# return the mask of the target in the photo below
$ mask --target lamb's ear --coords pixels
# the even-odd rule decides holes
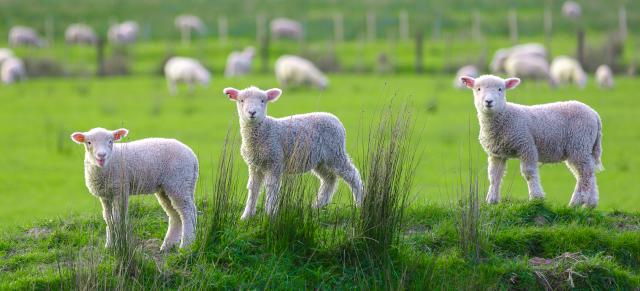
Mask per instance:
[[[475,81],[476,80],[472,77],[466,76],[462,76],[461,78],[460,76],[460,81],[467,87],[472,89],[474,85]]]
[[[122,128],[113,131],[114,140],[117,141],[118,141],[127,136],[128,132],[128,130],[124,128]]]
[[[273,88],[271,89],[265,91],[265,92],[267,96],[267,100],[270,102],[274,102],[279,98],[282,93],[282,90],[278,88]]]
[[[505,80],[505,88],[508,89],[512,89],[518,86],[520,83],[521,82],[519,78],[509,78]]]
[[[228,87],[223,90],[223,93],[228,96],[230,100],[235,101],[237,100],[239,94],[239,90],[238,90],[234,88]]]
[[[85,134],[81,132],[73,132],[75,133],[71,134],[71,139],[75,142],[79,144],[83,144],[85,141]]]

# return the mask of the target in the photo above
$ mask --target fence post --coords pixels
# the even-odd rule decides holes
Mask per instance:
[[[619,32],[621,37],[623,41],[626,40],[628,31],[627,28],[627,24],[626,7],[622,4],[619,9]]]
[[[401,41],[407,41],[409,38],[409,16],[407,10],[403,10],[399,12],[399,36]]]
[[[480,15],[477,11],[473,11],[472,28],[471,27],[472,39],[476,41],[477,41],[481,40],[483,36],[482,37],[481,24]]]
[[[375,14],[373,11],[369,10],[367,14],[367,38],[369,42],[374,42],[376,39],[376,19]]]
[[[265,36],[264,35],[268,34],[266,31],[266,23],[265,25],[266,19],[266,15],[262,12],[260,12],[256,17],[256,40],[259,44],[260,43],[262,42]]]
[[[585,34],[584,30],[581,27],[577,29],[577,51],[576,53],[578,61],[584,68],[585,64]]]
[[[417,74],[419,74],[423,73],[424,68],[423,67],[423,35],[422,30],[418,30],[415,37],[415,69]]]
[[[551,8],[547,6],[544,11],[544,26],[545,44],[547,49],[549,53],[551,52],[552,32],[552,13]]]
[[[223,15],[218,17],[218,29],[219,39],[222,44],[226,44],[228,39],[228,21],[227,16]]]
[[[341,12],[337,12],[333,14],[334,30],[334,39],[336,43],[342,43],[344,40],[344,28],[343,15]]]
[[[511,9],[509,12],[508,19],[510,36],[510,40],[514,43],[518,43],[518,34],[517,17],[517,13],[515,9]]]

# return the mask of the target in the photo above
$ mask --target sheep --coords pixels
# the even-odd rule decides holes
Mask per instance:
[[[180,15],[175,18],[175,25],[179,30],[184,31],[188,30],[188,32],[192,30],[202,34],[205,30],[205,26],[201,19],[197,16],[193,15]]]
[[[556,80],[551,76],[548,62],[544,58],[525,55],[513,55],[508,58],[505,63],[505,70],[508,75],[535,80],[547,80],[551,87],[556,87]]]
[[[276,18],[271,21],[270,26],[271,34],[274,39],[284,38],[297,39],[302,39],[302,25],[297,21],[286,18]]]
[[[5,59],[0,63],[0,78],[4,84],[11,84],[20,81],[26,80],[27,77],[26,70],[24,63],[19,58],[13,57],[9,57]]]
[[[14,57],[14,54],[12,50],[7,48],[0,48],[0,66],[4,60]]]
[[[557,56],[553,61],[550,68],[551,77],[559,84],[563,85],[572,83],[582,89],[586,86],[587,79],[587,75],[578,61],[572,58],[565,56]]]
[[[464,76],[477,77],[479,76],[479,71],[476,66],[470,65],[469,65],[461,67],[457,72],[454,81],[454,88],[458,88],[459,89],[467,87],[460,81],[460,77]]]
[[[582,12],[580,4],[574,1],[568,1],[564,2],[561,9],[564,16],[570,19],[576,19],[580,17]]]
[[[597,69],[595,74],[596,80],[600,88],[610,89],[613,88],[614,84],[613,75],[611,68],[607,65],[600,65]]]
[[[9,34],[9,45],[13,47],[20,46],[30,46],[41,47],[45,44],[38,35],[36,31],[32,28],[24,26],[15,26],[10,29]]]
[[[300,57],[291,55],[284,55],[277,59],[275,66],[275,73],[280,85],[284,87],[305,85],[314,86],[323,91],[328,85],[328,78],[310,61]]]
[[[127,223],[128,200],[130,195],[154,193],[169,218],[167,231],[160,249],[166,251],[179,243],[180,249],[190,245],[195,239],[197,209],[194,200],[194,195],[198,174],[198,159],[192,150],[184,144],[174,139],[150,138],[124,143],[115,143],[129,134],[127,129],[108,130],[103,128],[94,128],[87,132],[74,132],[70,138],[75,142],[85,146],[85,157],[84,161],[85,183],[90,193],[100,199],[106,226],[106,248],[114,247],[114,228],[120,223]]]
[[[512,56],[517,56],[521,58],[528,57],[537,57],[541,58],[546,59],[548,54],[546,49],[543,45],[536,43],[528,43],[524,44],[518,45],[508,48],[499,49],[495,54],[490,65],[491,70],[494,74],[501,73],[505,73],[505,64],[507,60]]]
[[[65,41],[69,44],[79,44],[94,45],[97,43],[98,39],[97,35],[93,28],[85,24],[81,23],[76,23],[68,26],[65,32]]]
[[[230,78],[228,77],[240,76],[245,75],[249,73],[251,69],[251,65],[255,54],[255,49],[252,47],[248,47],[241,51],[234,51],[228,56],[225,68],[225,77]]]
[[[243,90],[226,88],[222,91],[232,101],[236,102],[242,140],[241,153],[249,169],[248,195],[244,211],[240,219],[244,220],[254,215],[261,186],[266,188],[265,210],[270,216],[277,212],[279,188],[283,174],[300,174],[312,171],[321,181],[314,207],[319,208],[326,206],[331,200],[336,189],[338,175],[349,184],[356,205],[361,205],[363,197],[363,189],[360,175],[346,151],[346,131],[339,119],[332,114],[319,112],[295,115],[279,118],[267,116],[267,103],[276,101],[283,91],[275,88],[264,91],[252,86]]]
[[[515,88],[521,81],[517,78],[504,79],[491,75],[483,75],[476,79],[466,76],[460,79],[467,87],[473,90],[475,105],[480,126],[479,141],[488,156],[488,174],[490,184],[486,200],[491,204],[499,202],[501,181],[504,174],[507,159],[520,158],[521,172],[527,182],[530,199],[544,198],[544,194],[538,171],[538,163],[556,163],[564,161],[576,178],[577,182],[569,205],[595,207],[598,202],[598,191],[595,175],[596,170],[602,170],[601,154],[602,124],[598,113],[587,105],[576,101],[570,101],[528,106],[506,102],[506,90]]]
[[[167,80],[169,90],[171,94],[176,94],[176,85],[180,82],[188,84],[190,95],[194,92],[196,83],[199,83],[204,86],[208,86],[211,77],[209,71],[200,63],[195,59],[184,57],[172,57],[167,62],[164,68],[165,76]]]
[[[120,23],[116,23],[110,26],[108,33],[108,38],[110,42],[117,44],[131,44],[136,42],[139,30],[139,25],[134,21],[127,21]]]

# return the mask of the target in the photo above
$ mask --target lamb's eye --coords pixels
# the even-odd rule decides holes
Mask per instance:
[[[498,91],[502,91],[502,88],[498,88]]]
[[[113,143],[113,141],[109,141],[109,145],[112,145]]]
[[[91,142],[89,141],[87,141],[87,145],[91,145]]]
[[[477,91],[481,91],[481,88],[477,88]]]
[[[266,101],[262,100],[261,99],[261,103],[264,103]]]
[[[243,103],[245,101],[241,99],[240,102]]]

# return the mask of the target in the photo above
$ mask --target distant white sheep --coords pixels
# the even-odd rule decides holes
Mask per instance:
[[[487,203],[497,203],[500,199],[500,186],[506,166],[507,159],[514,158],[520,159],[521,171],[528,185],[530,199],[543,198],[544,194],[538,172],[538,163],[556,163],[564,161],[578,180],[569,205],[596,207],[598,202],[598,191],[595,175],[596,170],[602,169],[601,157],[602,125],[598,113],[585,104],[575,101],[560,102],[530,106],[506,102],[506,90],[515,88],[521,81],[516,78],[505,79],[490,75],[484,75],[478,78],[464,77],[460,78],[473,92],[475,105],[480,126],[479,141],[488,155],[488,174],[490,183],[487,199]]]
[[[26,70],[24,63],[18,58],[10,57],[3,60],[0,64],[0,78],[4,84],[11,84],[20,81],[26,80],[27,77]]]
[[[471,65],[461,67],[457,72],[454,81],[454,88],[465,88],[466,86],[460,79],[461,77],[466,76],[472,77],[474,78],[479,76],[479,71],[475,66]]]
[[[15,56],[12,50],[7,48],[0,48],[0,66],[4,60],[11,58]]]
[[[110,26],[108,33],[108,38],[110,42],[117,44],[131,44],[136,42],[138,36],[139,30],[139,26],[137,22],[133,21],[127,21],[120,23],[116,23]]]
[[[297,21],[286,18],[276,18],[271,21],[270,26],[271,34],[274,39],[284,38],[299,39],[302,37],[302,25]]]
[[[600,88],[609,89],[613,88],[614,84],[613,74],[611,68],[607,65],[600,65],[597,69],[595,75],[596,80]]]
[[[349,184],[356,204],[361,205],[363,197],[363,188],[359,173],[346,152],[346,130],[337,117],[328,113],[312,113],[289,116],[275,119],[267,115],[267,103],[276,101],[281,94],[281,90],[276,88],[263,91],[254,87],[243,89],[225,88],[223,92],[237,104],[242,140],[241,153],[249,168],[248,197],[242,219],[247,219],[255,214],[258,197],[262,186],[266,188],[265,210],[271,215],[277,212],[278,196],[282,176],[286,174],[299,174],[311,171],[320,179],[320,186],[314,207],[322,207],[330,203],[337,186],[339,176]]]
[[[80,23],[76,23],[68,26],[65,32],[65,41],[69,44],[78,44],[95,45],[98,40],[97,34],[93,28],[86,24]]]
[[[194,200],[194,195],[198,174],[198,159],[189,147],[174,139],[149,138],[126,143],[115,143],[125,137],[128,133],[127,129],[110,130],[95,128],[87,132],[76,132],[71,135],[72,140],[85,146],[85,157],[84,162],[85,182],[89,192],[101,200],[103,211],[103,217],[106,223],[106,247],[113,247],[114,229],[119,223],[127,223],[128,200],[130,195],[145,194],[155,194],[159,202],[169,217],[168,230],[160,250],[167,250],[179,243],[181,248],[188,246],[195,238],[197,209]]]
[[[576,19],[580,17],[581,15],[582,10],[580,4],[574,1],[567,1],[563,3],[562,8],[562,14],[566,17],[572,19]]]
[[[515,76],[520,78],[534,80],[546,80],[551,87],[556,87],[556,80],[551,76],[549,64],[546,59],[539,57],[528,55],[513,55],[508,58],[505,63],[505,70],[507,75]]]
[[[586,86],[587,80],[587,75],[578,61],[572,58],[565,56],[557,56],[553,61],[550,68],[551,76],[555,82],[561,85],[574,84],[582,89]]]
[[[192,15],[180,15],[175,18],[175,24],[178,29],[182,31],[183,30],[195,31],[201,34],[203,34],[206,28],[202,20],[198,16]]]
[[[184,83],[188,85],[190,94],[193,94],[196,84],[200,84],[207,87],[211,78],[210,72],[199,62],[195,59],[184,57],[172,57],[166,62],[164,69],[165,75],[170,93],[175,95],[177,87],[176,89],[177,83]]]
[[[252,47],[248,47],[241,51],[234,51],[228,56],[225,68],[225,77],[229,77],[240,76],[250,73],[251,69],[252,62],[255,54],[255,49]]]
[[[28,46],[43,47],[44,43],[39,36],[36,31],[32,28],[24,26],[15,26],[10,29],[9,34],[9,45],[13,47],[22,46]]]
[[[322,90],[326,89],[329,82],[326,76],[310,61],[300,57],[291,55],[284,55],[277,59],[275,66],[275,73],[280,85],[283,87],[298,86],[304,85],[309,86],[314,86]]]
[[[536,43],[528,43],[526,44],[516,45],[512,47],[500,49],[495,53],[490,66],[491,70],[494,74],[501,73],[505,73],[505,65],[507,60],[511,57],[524,58],[535,57],[539,58],[546,59],[548,54],[546,49],[543,45]]]

